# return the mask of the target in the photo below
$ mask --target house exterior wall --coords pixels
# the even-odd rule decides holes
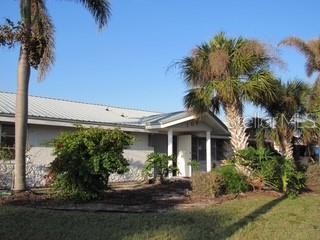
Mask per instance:
[[[68,131],[73,131],[74,128],[34,125],[28,125],[27,145],[28,149],[26,163],[27,185],[31,187],[38,187],[46,185],[46,176],[48,172],[48,168],[50,164],[54,159],[53,152],[53,148],[49,146],[49,142],[63,132]],[[129,133],[134,137],[135,141],[129,148],[124,150],[124,155],[128,160],[130,164],[129,171],[123,175],[113,174],[109,177],[111,182],[120,181],[134,181],[143,180],[142,170],[148,154],[152,152],[154,148],[148,145],[148,133]],[[0,188],[10,188],[12,184],[13,175],[14,161],[4,160],[0,160]]]
[[[27,140],[28,155],[34,164],[43,165],[48,166],[54,159],[53,152],[53,148],[49,146],[50,141],[51,141],[62,133],[68,131],[72,131],[72,128],[58,127],[49,126],[33,125],[29,125],[28,129]]]
[[[124,174],[121,175],[117,174],[112,174],[109,179],[110,182],[137,181],[141,181],[144,180],[144,176],[143,176],[142,172],[145,162],[147,159],[148,154],[154,152],[154,148],[150,146],[149,145],[149,137],[147,133],[130,133],[134,138],[134,142],[129,148],[124,150],[124,154],[125,158],[129,161],[130,167],[128,172]]]

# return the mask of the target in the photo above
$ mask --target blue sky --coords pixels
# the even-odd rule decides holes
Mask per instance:
[[[91,16],[82,6],[71,1],[47,0],[49,10],[56,27],[56,62],[45,81],[38,82],[36,72],[32,73],[29,94],[82,101],[166,112],[184,109],[182,99],[186,89],[178,70],[166,70],[175,61],[189,54],[196,45],[209,40],[218,32],[223,31],[233,37],[242,36],[256,39],[275,45],[284,38],[290,36],[297,36],[307,40],[313,38],[319,37],[319,16],[320,2],[316,0],[295,1],[291,0],[227,0],[223,1],[211,0],[112,0],[112,16],[108,26],[104,31],[99,32]],[[16,72],[18,53],[18,48],[9,50],[0,48],[0,91],[16,92]],[[283,48],[279,53],[287,65],[286,69],[275,69],[276,73],[284,80],[299,78],[311,83],[314,79],[308,79],[304,72],[304,58],[293,49]],[[0,16],[1,23],[6,17],[17,21],[19,1],[14,0],[1,1]],[[247,114],[252,115],[256,111],[251,107],[247,107]]]

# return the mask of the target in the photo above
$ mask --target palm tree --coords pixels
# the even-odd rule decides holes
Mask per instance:
[[[209,111],[218,112],[222,106],[226,116],[231,136],[231,144],[234,152],[244,149],[247,145],[248,141],[245,122],[243,116],[243,111],[244,103],[248,101],[258,104],[268,101],[272,101],[275,97],[276,81],[268,66],[277,59],[270,54],[266,47],[259,42],[242,38],[227,38],[224,33],[220,33],[208,42],[196,47],[193,51],[192,55],[184,58],[178,63],[182,69],[183,76],[190,89],[184,99],[185,106],[197,114]]]
[[[274,121],[272,125],[273,128],[271,133],[271,137],[274,143],[274,148],[283,156],[289,159],[293,159],[293,146],[294,136],[299,127],[299,122],[296,122],[294,118],[296,116],[301,116],[306,113],[305,100],[308,96],[309,91],[309,87],[301,81],[294,81],[283,84],[279,81],[277,94],[274,102],[266,102],[264,106],[268,114],[272,119]]]
[[[14,191],[22,191],[26,190],[25,173],[26,135],[27,131],[28,97],[28,90],[30,75],[30,69],[32,67],[38,70],[40,79],[44,79],[47,72],[54,62],[54,27],[51,19],[47,11],[45,0],[20,0],[20,5],[21,19],[23,30],[23,36],[21,43],[20,54],[18,68],[18,85],[16,101],[15,142],[15,172]],[[88,9],[95,19],[100,29],[107,24],[110,12],[110,5],[108,0],[79,0],[78,2]]]

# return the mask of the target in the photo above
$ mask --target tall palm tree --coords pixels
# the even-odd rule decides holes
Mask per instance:
[[[185,107],[198,114],[208,111],[219,112],[221,106],[225,112],[231,137],[231,143],[234,153],[246,147],[248,142],[248,136],[246,132],[246,127],[243,115],[243,111],[244,103],[248,101],[258,104],[268,101],[272,101],[275,97],[275,93],[276,81],[272,73],[269,69],[269,66],[276,58],[272,56],[264,45],[256,41],[241,38],[227,38],[223,32],[215,36],[212,40],[199,46],[194,49],[192,55],[184,58],[178,63],[182,69],[183,76],[190,89],[184,99]]]
[[[39,71],[39,78],[43,80],[50,67],[54,62],[54,27],[51,19],[47,11],[45,0],[20,0],[20,4],[21,20],[24,34],[21,43],[20,54],[18,68],[18,85],[16,101],[15,139],[15,172],[14,191],[22,191],[26,190],[25,173],[26,137],[27,129],[28,99],[28,90],[31,66]],[[88,9],[95,19],[99,27],[100,28],[104,27],[107,23],[110,12],[110,5],[108,0],[78,0],[84,7]]]
[[[300,81],[293,81],[282,84],[279,80],[277,95],[276,93],[276,101],[272,102],[266,102],[264,106],[267,112],[274,122],[273,123],[271,137],[274,143],[274,148],[282,155],[289,159],[293,159],[293,145],[294,137],[295,133],[299,127],[299,122],[296,122],[294,118],[296,116],[303,115],[306,113],[305,100],[308,96],[309,90],[309,86]]]

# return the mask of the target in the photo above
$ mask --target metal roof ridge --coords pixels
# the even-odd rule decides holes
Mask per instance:
[[[90,103],[82,101],[72,100],[63,99],[59,98],[43,96],[27,95],[30,97],[32,97],[46,99],[60,101],[74,103],[91,105],[98,106],[115,108],[118,109],[131,110],[145,112],[160,114],[164,114],[164,112],[153,111],[149,110],[145,110],[137,108],[124,107],[108,105],[99,103]],[[11,94],[16,95],[16,93],[4,91],[0,91],[0,93]]]

